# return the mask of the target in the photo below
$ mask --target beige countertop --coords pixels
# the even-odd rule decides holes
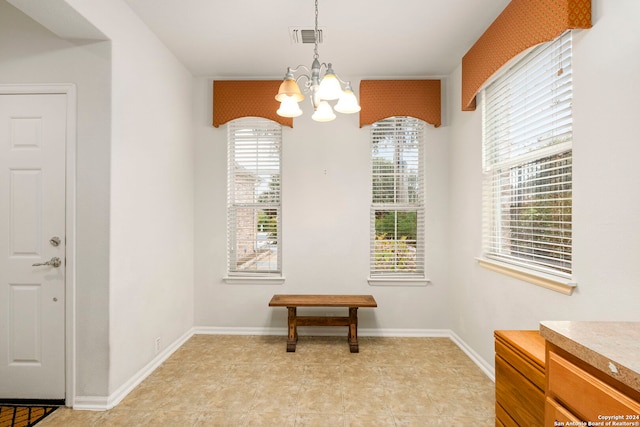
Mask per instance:
[[[611,322],[589,321],[542,321],[540,325],[540,333],[545,339],[621,382],[640,392],[640,322]]]

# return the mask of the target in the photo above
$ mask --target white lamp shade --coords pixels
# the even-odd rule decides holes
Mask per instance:
[[[312,116],[312,119],[319,122],[325,122],[334,120],[336,117],[330,105],[325,101],[321,101],[318,106],[316,110]]]
[[[319,95],[320,99],[325,100],[332,100],[339,99],[342,94],[342,91],[339,80],[337,78],[334,73],[327,73],[324,77],[320,83],[319,91]]]
[[[284,96],[281,101],[280,108],[276,111],[279,116],[292,118],[302,115],[302,111],[299,106],[295,96]]]
[[[275,98],[277,101],[282,102],[287,97],[292,97],[298,102],[304,100],[304,95],[302,94],[298,85],[294,78],[288,77],[284,79],[279,88],[279,91]]]
[[[338,103],[334,107],[335,110],[341,113],[350,114],[358,112],[362,109],[358,104],[358,102],[352,90],[346,89],[343,94],[339,99]]]

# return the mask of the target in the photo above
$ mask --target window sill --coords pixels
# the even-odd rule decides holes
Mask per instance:
[[[416,278],[404,277],[370,277],[367,279],[370,286],[416,286],[414,287],[423,286],[427,286],[430,282],[430,280],[426,278],[422,278],[414,277]]]
[[[234,284],[246,284],[253,285],[251,284],[270,285],[282,285],[285,281],[285,277],[281,276],[226,276],[222,278],[225,283]]]
[[[502,274],[545,288],[570,296],[578,285],[569,279],[565,279],[540,272],[536,272],[498,261],[481,258],[477,258],[478,264],[482,267],[495,272]]]

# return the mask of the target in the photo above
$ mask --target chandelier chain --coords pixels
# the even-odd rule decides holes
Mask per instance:
[[[314,52],[314,59],[316,59],[319,57],[318,50],[318,40],[319,36],[318,31],[318,0],[315,0],[315,24],[314,39],[315,43]]]

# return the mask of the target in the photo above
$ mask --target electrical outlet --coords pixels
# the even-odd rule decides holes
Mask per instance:
[[[161,339],[160,337],[156,337],[155,342],[155,352],[157,355],[160,351],[161,345]]]

